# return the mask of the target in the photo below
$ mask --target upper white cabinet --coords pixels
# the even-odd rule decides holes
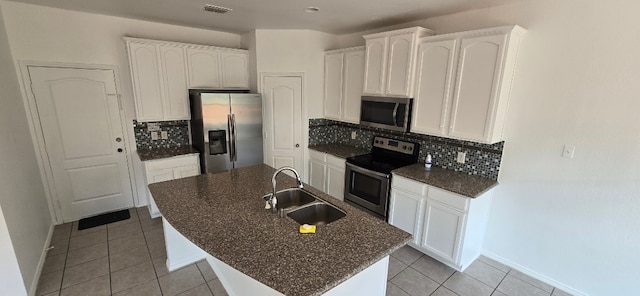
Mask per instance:
[[[162,90],[162,100],[164,112],[164,120],[173,120],[190,119],[189,103],[185,61],[184,48],[171,45],[158,45],[161,69],[160,73],[162,78],[161,82]]]
[[[409,244],[413,247],[446,264],[460,271],[464,270],[480,255],[491,202],[491,196],[488,192],[476,198],[469,198],[406,178],[394,175],[392,179],[392,184],[389,215],[389,223],[413,235],[413,239]]]
[[[324,114],[325,118],[354,123],[359,123],[360,115],[360,103],[362,92],[364,64],[364,47],[355,47],[353,48],[335,50],[327,52],[325,56],[325,77],[324,100]]]
[[[248,51],[244,50],[231,51],[229,50],[221,50],[220,52],[222,85],[223,88],[236,88],[249,89],[249,77],[248,68],[249,60]]]
[[[141,121],[152,121],[163,120],[165,116],[163,106],[160,68],[157,49],[157,45],[132,42],[127,42],[135,101],[137,119]]]
[[[186,51],[188,66],[189,88],[217,88],[221,87],[220,66],[220,61],[218,49],[202,48],[187,48]]]
[[[188,92],[188,88],[237,89],[249,89],[248,50],[231,49],[200,45],[125,37],[129,58],[133,86],[137,120],[142,122],[151,121],[176,120],[190,120]]]
[[[201,46],[187,48],[186,53],[189,76],[189,88],[208,88],[231,89],[249,89],[249,71],[248,64],[249,56],[247,50],[241,50],[223,49],[215,47],[210,47]]]
[[[373,34],[363,36],[366,40],[365,71],[363,89],[363,94],[367,95],[380,96],[413,97],[413,83],[415,67],[414,58],[418,42],[418,38],[433,34],[433,31],[420,27],[410,28],[392,31]]]
[[[525,30],[517,26],[510,26],[421,38],[418,46],[415,94],[411,131],[413,132],[485,143],[493,143],[501,141],[520,39]]]

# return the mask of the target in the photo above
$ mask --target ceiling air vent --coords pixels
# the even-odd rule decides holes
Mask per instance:
[[[232,9],[224,7],[214,5],[210,4],[205,4],[204,8],[202,9],[209,12],[213,12],[221,14],[228,13],[226,12],[232,11]]]

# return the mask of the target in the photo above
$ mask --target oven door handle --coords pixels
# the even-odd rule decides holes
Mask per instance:
[[[397,124],[397,112],[399,107],[399,103],[396,103],[392,114],[393,118],[393,123],[395,126],[399,126]]]
[[[367,169],[348,163],[346,163],[346,165],[350,170],[362,173],[367,174],[373,175],[378,177],[388,179],[390,178],[390,174],[386,174],[374,171]]]

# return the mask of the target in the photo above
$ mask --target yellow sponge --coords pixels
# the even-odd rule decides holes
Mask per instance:
[[[304,225],[300,225],[299,230],[300,233],[315,233],[316,229],[316,227],[315,225],[303,224]]]

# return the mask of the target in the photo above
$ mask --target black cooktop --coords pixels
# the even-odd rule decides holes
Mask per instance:
[[[393,170],[401,167],[411,165],[417,161],[402,161],[390,159],[385,159],[373,157],[372,153],[366,154],[347,158],[347,163],[350,163],[362,168],[386,174],[389,174]]]
[[[419,150],[419,144],[417,143],[408,142],[377,136],[372,141],[372,153],[347,158],[346,162],[368,170],[386,174],[390,174],[391,171],[395,169],[413,164],[417,162]]]

